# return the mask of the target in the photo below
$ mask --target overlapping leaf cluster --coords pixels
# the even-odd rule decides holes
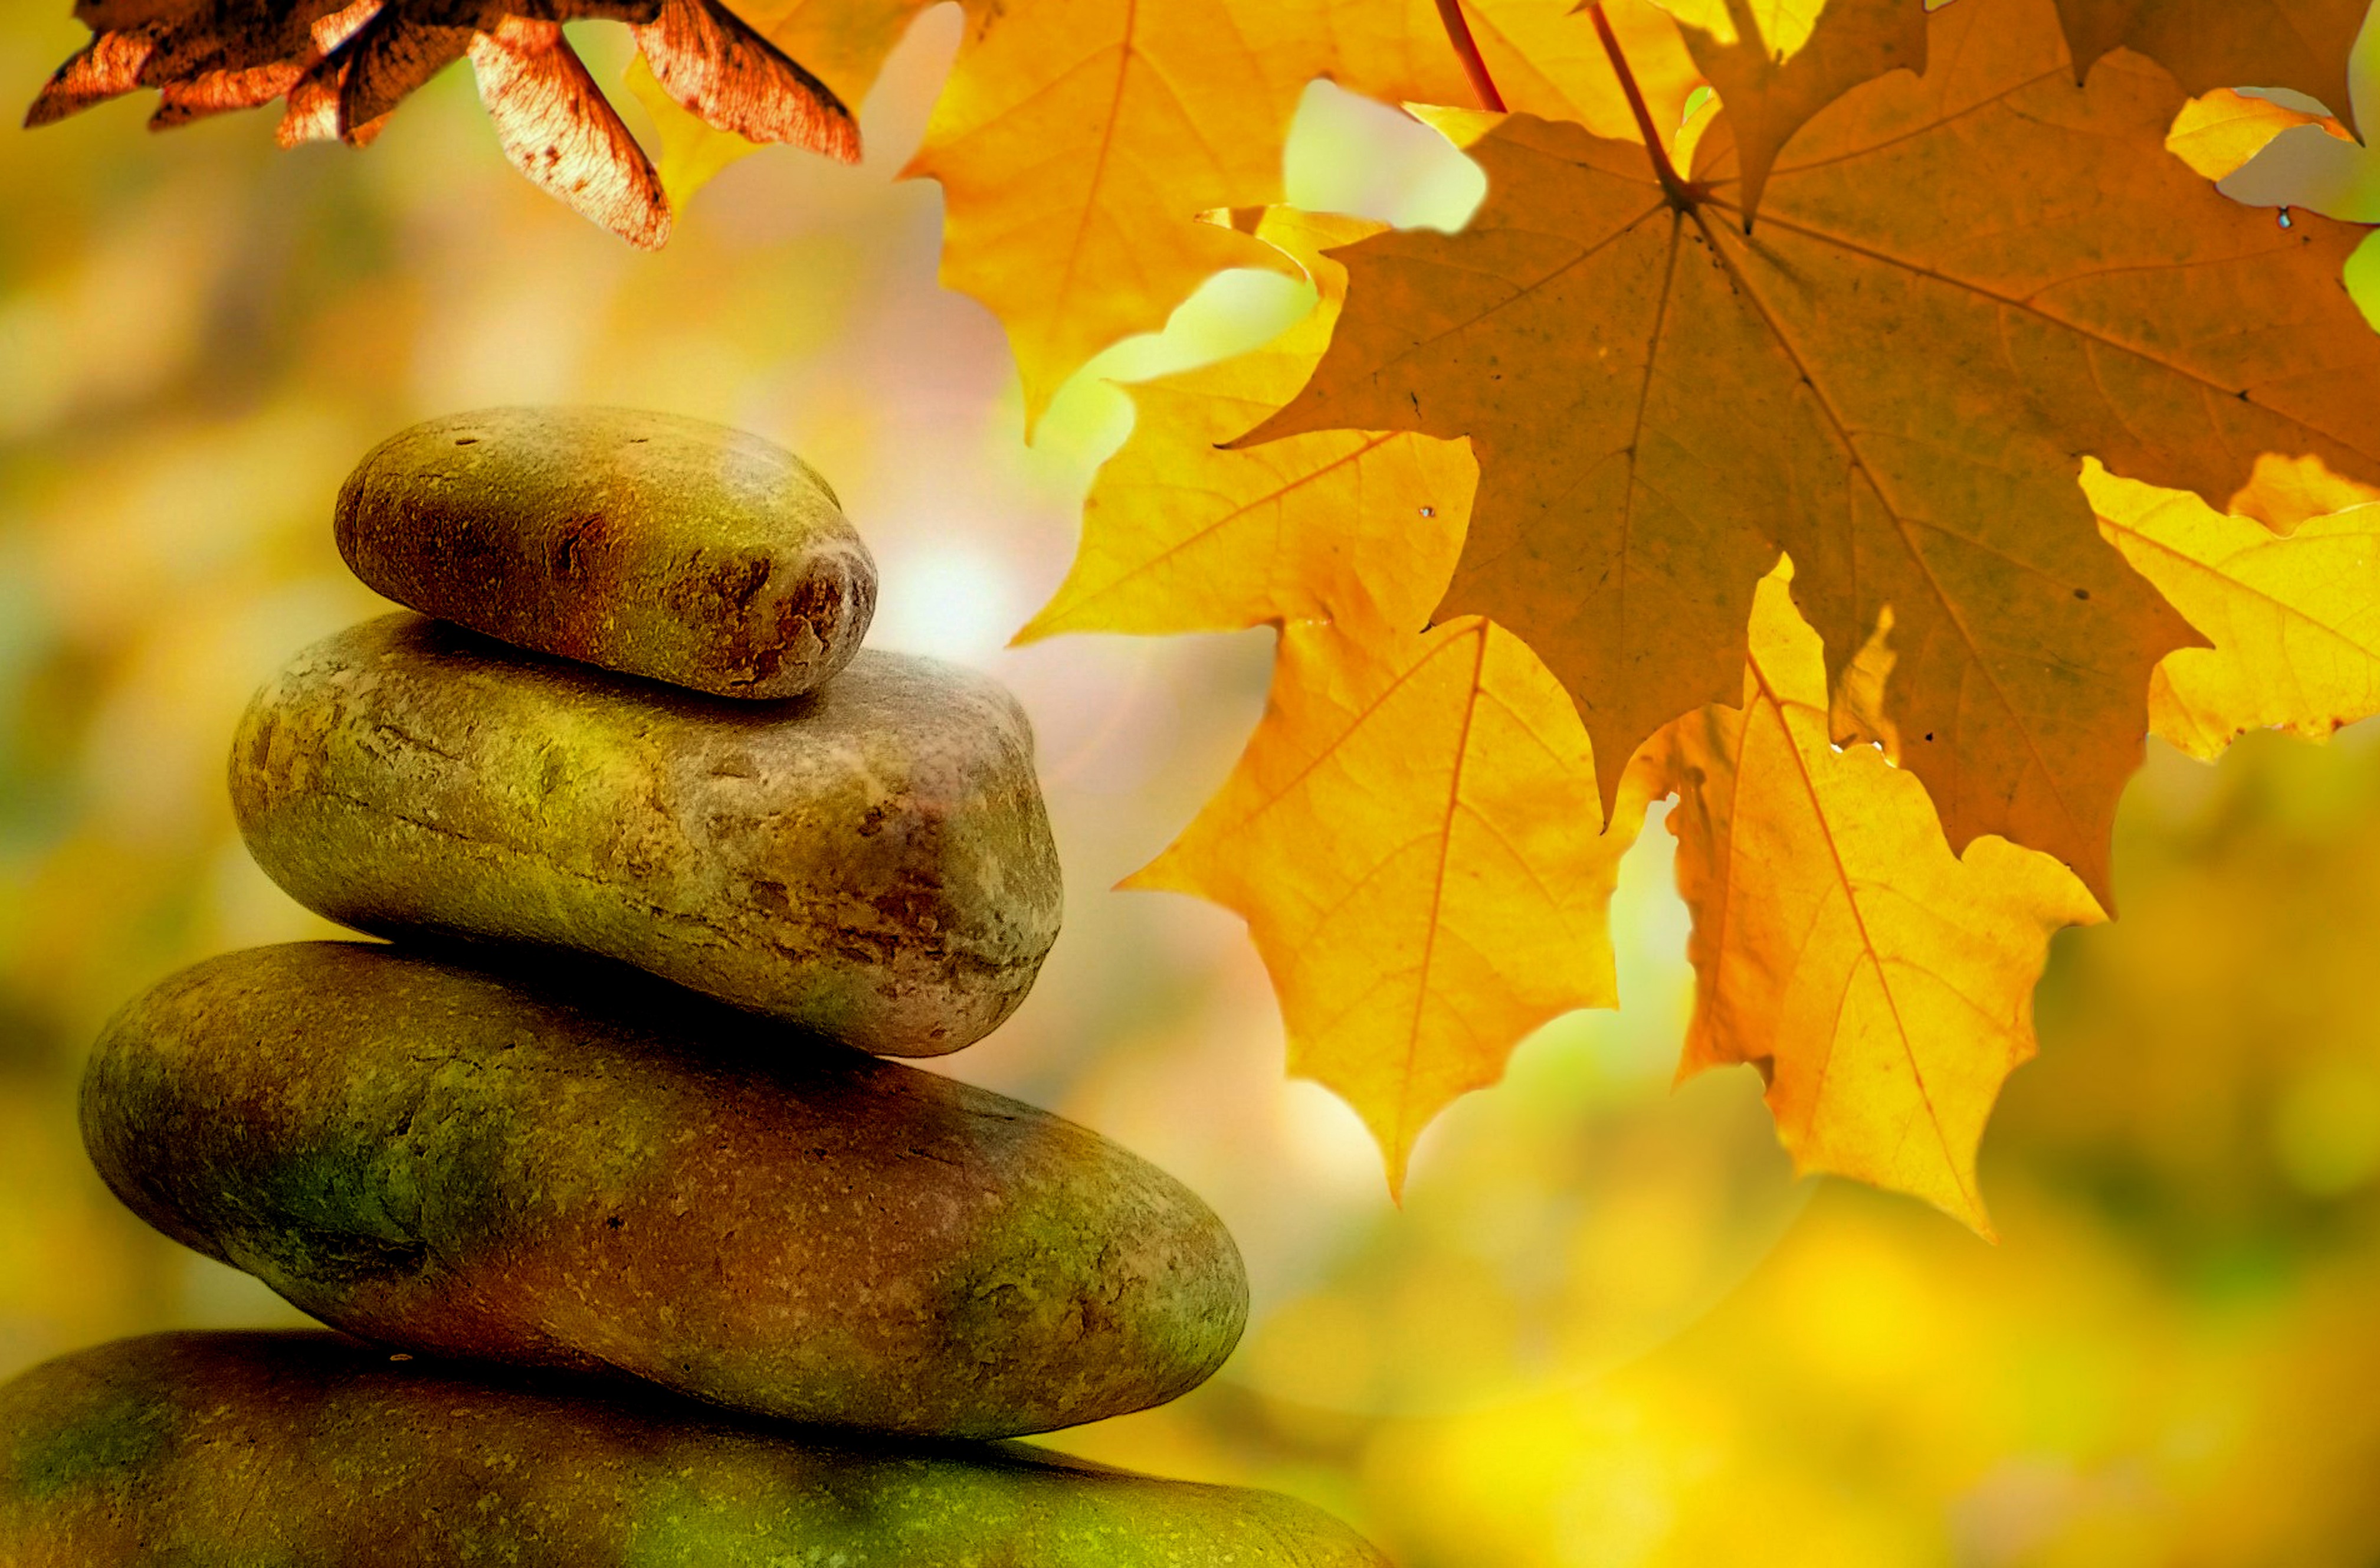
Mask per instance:
[[[2359,233],[2299,213],[2285,225],[2209,187],[2307,114],[2225,92],[2186,108],[2182,81],[2331,91],[2362,6],[2296,6],[2297,32],[2324,45],[2281,59],[2228,7],[1960,0],[1947,7],[1679,4],[1682,37],[1723,104],[1683,170],[1568,116],[1425,111],[1488,172],[1488,200],[1464,232],[1333,236],[1310,217],[1239,220],[1316,277],[1318,314],[1263,354],[1140,389],[1140,426],[1093,490],[1077,567],[1028,632],[1283,625],[1272,701],[1240,768],[1184,837],[1134,883],[1204,893],[1245,915],[1281,994],[1294,1068],[1339,1088],[1367,1116],[1398,1179],[1417,1131],[1457,1092],[1494,1080],[1511,1046],[1549,1014],[1613,1001],[1601,918],[1617,858],[1656,799],[1670,797],[1699,991],[1684,1067],[1757,1063],[1783,1137],[1801,1162],[1908,1189],[1986,1229],[1973,1152],[2002,1079],[2034,1050],[2029,997],[2057,929],[2104,918],[2113,808],[2151,730],[2202,756],[2252,726],[2317,734],[2380,709],[2380,563],[2358,480],[2380,481],[2380,344],[2339,282]],[[2340,121],[2310,131],[2362,154]]]
[[[911,171],[944,188],[944,277],[1001,317],[1021,366],[1028,424],[1091,354],[1164,318],[1214,271],[1257,265],[1312,280],[1313,315],[1258,353],[1135,389],[1139,424],[1092,490],[1075,568],[1025,634],[1281,627],[1272,699],[1240,766],[1192,827],[1133,884],[1198,892],[1244,914],[1282,999],[1293,1067],[1339,1089],[1378,1134],[1396,1184],[1421,1128],[1555,1013],[1616,1003],[1605,918],[1617,862],[1657,802],[1669,798],[1699,989],[1684,1067],[1757,1063],[1784,1140],[1803,1163],[1905,1188],[1984,1228],[1973,1153],[2001,1079],[2034,1050],[2029,999],[2053,932],[2111,906],[2110,823],[2150,732],[2203,757],[2254,726],[2320,735],[2380,704],[2380,343],[2339,281],[2380,187],[2359,135],[2380,94],[2380,31],[2357,41],[2366,0],[965,0],[965,38]],[[516,162],[631,237],[658,242],[669,206],[759,139],[856,152],[847,116],[924,1],[656,0],[82,0],[96,37],[36,104],[37,119],[143,84],[164,90],[161,120],[286,96],[285,135],[366,137],[397,98],[448,59],[469,55]],[[1409,233],[1279,209],[1281,151],[1299,92],[1318,76],[1423,115],[1487,171],[1487,203],[1462,234]],[[630,21],[663,143],[657,175],[585,81],[557,28],[577,15]],[[1511,113],[1468,109],[1474,89],[1446,25],[1451,8]]]

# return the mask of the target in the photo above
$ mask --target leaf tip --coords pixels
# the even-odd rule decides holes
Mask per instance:
[[[1458,150],[1466,152],[1493,132],[1509,116],[1503,113],[1475,108],[1406,103],[1402,106],[1417,120],[1436,130]]]
[[[1201,892],[1192,880],[1175,865],[1180,845],[1178,841],[1145,865],[1113,883],[1111,892],[1171,892],[1195,893]]]

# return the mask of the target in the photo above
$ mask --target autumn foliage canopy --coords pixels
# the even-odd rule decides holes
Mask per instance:
[[[1000,316],[1021,370],[1028,427],[1091,355],[1165,318],[1218,270],[1259,267],[1312,281],[1312,313],[1261,350],[1135,388],[1138,424],[1092,487],[1075,569],[1021,636],[1280,627],[1271,700],[1240,765],[1175,845],[1127,884],[1201,893],[1244,915],[1281,995],[1293,1072],[1321,1079],[1360,1110],[1400,1183],[1417,1135],[1454,1096],[1494,1083],[1518,1040],[1567,1009],[1617,1005],[1606,916],[1620,857],[1665,799],[1699,978],[1682,1069],[1755,1063],[1796,1161],[1912,1192],[1985,1230],[1973,1157],[2002,1079],[2034,1051],[2030,997],[2054,931],[2111,913],[2110,824],[2150,733],[2201,758],[2263,726],[2314,736],[2379,711],[2380,341],[2341,281],[2380,198],[2361,133],[2380,113],[2380,39],[2357,43],[2364,0],[968,0],[967,35],[911,170],[945,190],[944,279]],[[162,90],[161,123],[282,99],[284,139],[366,139],[415,85],[468,57],[508,156],[554,193],[639,245],[662,242],[675,202],[758,140],[857,157],[851,115],[919,0],[81,0],[95,36],[35,102],[37,121],[143,86]],[[1487,200],[1462,233],[1408,230],[1279,207],[1282,145],[1300,93],[1314,78],[1410,108],[1485,170]],[[649,159],[594,87],[560,30],[577,18],[628,23],[663,143]]]

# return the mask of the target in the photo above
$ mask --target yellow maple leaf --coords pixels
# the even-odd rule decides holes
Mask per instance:
[[[743,19],[820,79],[845,105],[862,103],[888,56],[914,21],[935,0],[739,0],[735,8]],[[641,55],[632,60],[625,75],[628,87],[651,115],[660,147],[654,163],[672,205],[682,212],[687,201],[721,171],[763,146],[729,130],[716,128],[683,107],[662,87]]]
[[[2303,520],[2283,534],[2254,519],[2216,512],[2192,492],[2167,490],[2112,475],[2095,459],[2086,460],[2082,482],[2107,537],[2214,645],[2177,650],[2160,662],[2152,684],[2149,712],[2153,732],[2191,755],[2211,760],[2250,729],[2277,728],[2314,740],[2380,711],[2380,501]]]
[[[2184,103],[2168,134],[2166,147],[2200,176],[2218,182],[2243,166],[2284,130],[2316,124],[2342,139],[2348,134],[2336,120],[2315,115],[2271,100],[2220,89]]]
[[[1466,102],[1470,94],[1431,0],[1023,0],[977,11],[910,173],[941,181],[947,200],[942,282],[984,302],[1004,322],[1023,381],[1028,432],[1060,385],[1091,355],[1131,334],[1156,330],[1206,276],[1232,266],[1296,271],[1280,252],[1232,229],[1196,222],[1204,211],[1267,205],[1281,200],[1282,144],[1301,92],[1318,76],[1383,102]],[[1483,0],[1470,8],[1480,46],[1510,104],[1585,122],[1611,136],[1634,137],[1633,118],[1592,30],[1566,0]],[[1675,127],[1697,77],[1670,20],[1646,0],[1611,0],[1615,24],[1624,24],[1659,126]]]
[[[1678,722],[1647,747],[1681,798],[1668,820],[1679,841],[1677,878],[1693,914],[1697,999],[1681,1076],[1723,1064],[1760,1064],[1780,1138],[1802,1170],[1839,1173],[1923,1197],[1989,1235],[1973,1165],[1981,1133],[2007,1074],[2035,1052],[2030,998],[2056,930],[2104,918],[2082,883],[2052,857],[1985,835],[1954,856],[1924,784],[1867,745],[1837,750],[1828,737],[1827,679],[1820,640],[1791,605],[1789,564],[1761,581],[1755,597],[1742,708],[1713,706]]]
[[[1345,270],[1322,252],[1380,230],[1380,224],[1274,208],[1254,220],[1254,234],[1305,268],[1318,291],[1314,311],[1259,350],[1132,388],[1137,416],[1131,438],[1101,468],[1085,503],[1082,541],[1067,579],[1016,638],[1020,643],[1063,632],[1108,631],[1150,634],[1240,628],[1272,620],[1350,618],[1418,630],[1441,594],[1460,547],[1477,473],[1465,444],[1411,434],[1335,432],[1296,437],[1242,452],[1222,447],[1295,394],[1327,345],[1344,297]]]
[[[1870,80],[1810,121],[1777,164],[1753,235],[1726,179],[1682,191],[1658,181],[1643,150],[1513,114],[1468,147],[1489,176],[1487,200],[1463,233],[1389,232],[1345,249],[1350,301],[1308,388],[1245,443],[1340,427],[1470,437],[1482,472],[1465,549],[1439,614],[1487,614],[1527,640],[1582,703],[1609,794],[1634,747],[1674,717],[1732,693],[1754,585],[1782,551],[1802,565],[1792,590],[1840,674],[1891,609],[1899,660],[1884,699],[1908,765],[1931,787],[1954,845],[1993,833],[2058,854],[2105,896],[2114,806],[2142,755],[2150,671],[2192,632],[2100,537],[2073,479],[2079,451],[2219,499],[2257,451],[2314,453],[2358,476],[2380,479],[2380,402],[2345,391],[2380,368],[2380,346],[2336,280],[2356,236],[2316,218],[2287,229],[2223,198],[2162,151],[2181,95],[2162,70],[2132,57],[2106,60],[2077,88],[2049,0],[1962,0],[1930,14],[1929,73]]]
[[[1479,52],[1509,110],[1577,122],[1601,136],[1635,140],[1640,134],[1607,56],[1578,0],[1465,0],[1463,7]],[[1686,103],[1705,80],[1671,17],[1654,0],[1606,0],[1605,12],[1658,129],[1670,133],[1684,120]],[[1462,106],[1472,103],[1428,6],[1408,3],[1398,43],[1416,58],[1402,73],[1353,57],[1346,41],[1364,31],[1343,21],[1336,27],[1348,74],[1333,78],[1353,91],[1368,91],[1385,100]]]
[[[1621,820],[1603,834],[1587,738],[1567,695],[1516,638],[1473,616],[1417,635],[1297,622],[1283,628],[1268,710],[1232,775],[1178,841],[1123,886],[1194,893],[1243,916],[1281,1001],[1292,1074],[1317,1079],[1353,1103],[1382,1146],[1392,1190],[1401,1188],[1415,1136],[1459,1094],[1495,1083],[1513,1045],[1549,1017],[1577,1007],[1616,1005],[1607,915],[1618,861],[1642,820]]]

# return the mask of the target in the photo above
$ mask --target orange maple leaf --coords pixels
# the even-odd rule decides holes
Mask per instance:
[[[2110,51],[2126,46],[2159,62],[2192,94],[2241,86],[2287,89],[2315,99],[2351,124],[2347,58],[2370,0],[2057,0],[2058,15],[2078,78]]]
[[[1907,0],[1827,0],[1822,8],[1793,0],[1658,0],[1684,26],[1687,49],[1719,97],[1737,148],[1741,209],[1747,220],[1757,211],[1765,182],[1779,152],[1809,118],[1853,88],[1895,69],[1925,70],[1928,30],[1923,7]]]
[[[1346,249],[1351,303],[1310,386],[1247,442],[1325,429],[1405,430],[1472,438],[1483,472],[1470,538],[1441,614],[1487,613],[1527,639],[1580,700],[1609,796],[1633,748],[1676,714],[1720,699],[1739,677],[1753,586],[1783,549],[1800,564],[1792,590],[1838,675],[1890,609],[1899,662],[1885,699],[1909,764],[1932,790],[1954,846],[1996,833],[2058,855],[2105,899],[2115,800],[2142,755],[2149,670],[2192,632],[2098,535],[2074,480],[2080,451],[2151,480],[2227,496],[2258,451],[2314,453],[2345,471],[2380,478],[2380,402],[2338,392],[2380,369],[2380,346],[2338,282],[2352,235],[2315,220],[2288,230],[2222,198],[2160,149],[2181,96],[2161,70],[2119,55],[2076,88],[2047,0],[1963,0],[1933,14],[1929,74],[1872,80],[1813,119],[1775,166],[1756,231],[1742,234],[1724,115],[1697,155],[1703,198],[1672,199],[1635,148],[1516,115],[1472,144],[1491,182],[1487,204],[1462,235],[1385,234]]]

